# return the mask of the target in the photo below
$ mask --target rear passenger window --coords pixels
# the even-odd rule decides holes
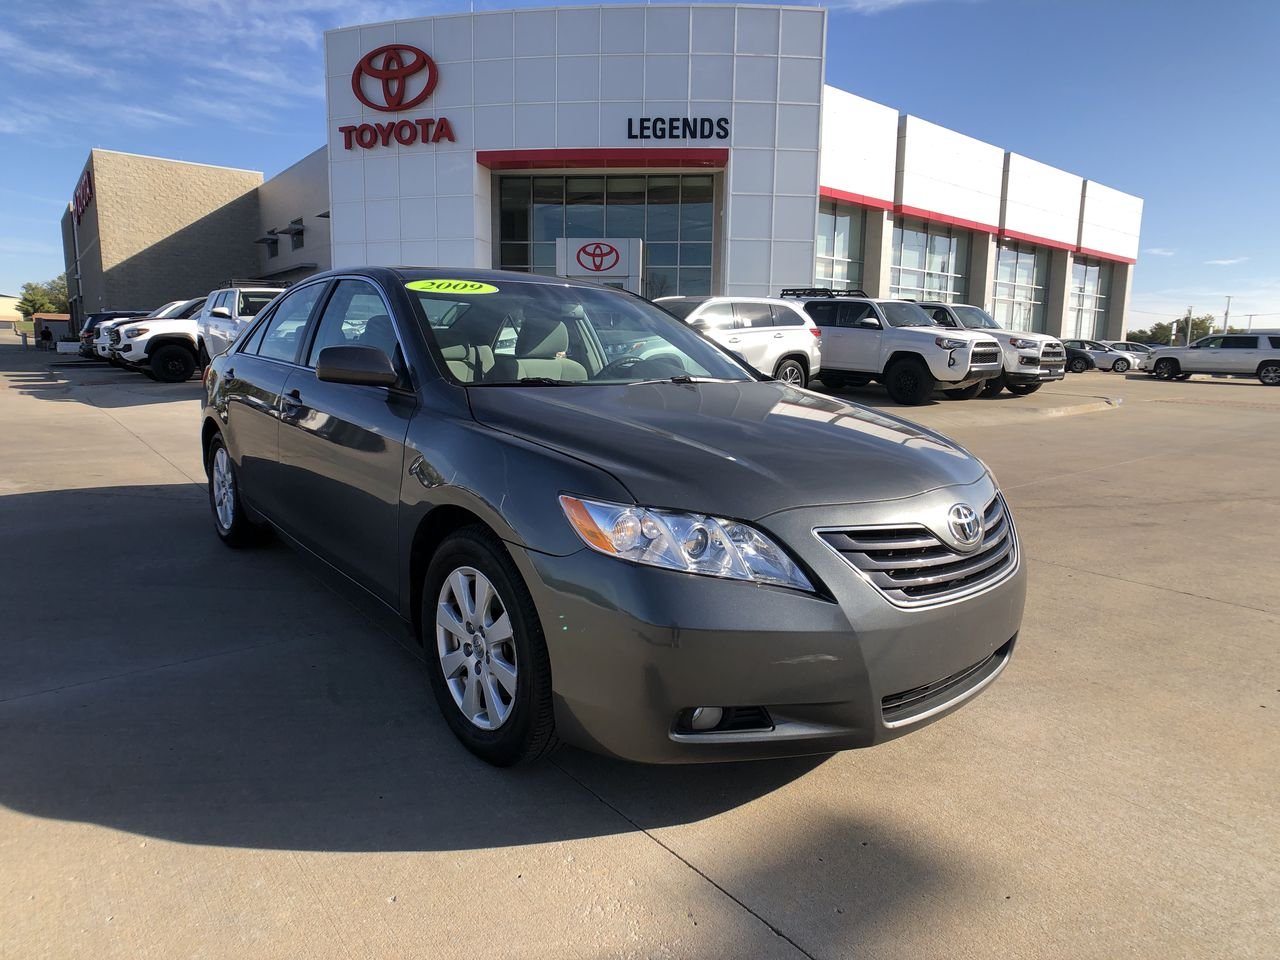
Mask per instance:
[[[735,316],[732,304],[725,302],[717,302],[708,305],[697,315],[697,319],[705,322],[708,329],[718,330],[729,329],[735,326]]]
[[[740,325],[745,328],[755,328],[773,326],[770,305],[764,303],[738,302],[733,304],[734,312]]]
[[[1269,341],[1271,348],[1280,349],[1280,336],[1270,336]]]
[[[805,319],[795,310],[789,307],[775,304],[770,306],[772,313],[773,324],[776,326],[805,326]]]
[[[321,292],[325,287],[325,283],[313,283],[290,294],[282,300],[266,323],[262,324],[246,348],[246,352],[255,352],[262,357],[289,362],[295,362],[300,340],[312,311]]]
[[[1228,336],[1224,338],[1223,347],[1227,349],[1257,349],[1257,338],[1249,336]]]
[[[837,304],[830,301],[817,301],[805,303],[805,310],[817,325],[821,327],[825,326],[829,327],[837,325]]]

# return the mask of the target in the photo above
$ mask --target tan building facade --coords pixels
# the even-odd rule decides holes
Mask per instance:
[[[90,154],[63,220],[64,253],[68,271],[68,291],[74,317],[105,309],[149,309],[168,301],[201,295],[233,276],[254,275],[259,265],[252,241],[258,226],[258,189],[263,180],[261,172],[205,165],[95,149]]]
[[[259,252],[259,264],[255,276],[263,279],[291,282],[330,268],[331,262],[330,244],[327,148],[322,147],[262,184],[258,191],[260,233],[255,239]]]

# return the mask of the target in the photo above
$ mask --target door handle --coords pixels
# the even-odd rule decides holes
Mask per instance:
[[[281,396],[281,415],[289,419],[294,419],[301,415],[306,410],[306,406],[302,403],[300,391],[296,388]]]
[[[727,342],[732,343],[736,343],[740,342],[740,337],[730,337]]]
[[[229,368],[222,374],[222,380],[224,383],[229,382],[234,379],[235,374],[233,368]]]
[[[784,337],[784,334],[782,332],[778,332],[773,335],[775,339]]]

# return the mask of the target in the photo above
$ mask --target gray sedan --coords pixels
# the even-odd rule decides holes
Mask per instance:
[[[470,751],[503,766],[537,758],[561,741],[637,761],[680,762],[797,755],[868,746],[908,733],[954,710],[991,684],[1008,663],[1018,636],[1025,590],[1016,531],[995,480],[980,462],[953,443],[918,426],[765,378],[647,301],[617,290],[531,275],[469,270],[366,268],[320,274],[281,294],[207,371],[201,434],[215,531],[229,547],[248,547],[274,529],[390,622],[419,656],[445,721]]]

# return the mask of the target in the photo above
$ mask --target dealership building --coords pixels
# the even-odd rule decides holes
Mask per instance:
[[[314,267],[373,264],[489,267],[593,278],[654,297],[675,294],[777,295],[785,286],[860,288],[874,296],[939,299],[983,305],[1008,327],[1069,336],[1123,337],[1140,227],[1142,199],[826,85],[827,15],[823,8],[752,5],[648,5],[556,8],[429,17],[333,30],[325,36],[327,147],[309,157],[305,181],[290,190],[323,200],[329,247]],[[270,238],[288,237],[294,209],[257,218],[241,243],[257,249],[260,274],[271,272],[264,253]],[[254,189],[259,198],[271,194],[275,177]],[[315,201],[296,216],[322,216]]]

